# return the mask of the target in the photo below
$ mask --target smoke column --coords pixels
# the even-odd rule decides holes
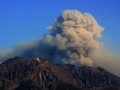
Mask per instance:
[[[39,40],[35,42],[26,48],[24,46],[17,48],[9,55],[7,56],[16,56],[14,55],[21,56],[27,58],[38,57],[42,57],[46,58],[52,62],[55,63],[69,63],[79,65],[84,65],[91,66],[93,62],[91,59],[91,56],[95,50],[101,46],[101,45],[96,39],[100,38],[101,37],[101,33],[103,30],[99,24],[96,21],[93,16],[87,13],[82,13],[76,10],[65,10],[55,21],[54,25],[49,27],[49,29],[52,31],[47,35],[46,35]],[[24,47],[24,49],[22,48]]]

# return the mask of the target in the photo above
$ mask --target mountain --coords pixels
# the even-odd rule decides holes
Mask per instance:
[[[4,63],[0,64],[0,90],[120,90],[120,77],[114,75],[104,69],[100,67],[91,67],[85,66],[79,67],[69,64],[53,64],[48,61],[48,60],[41,58],[35,58],[31,60],[27,60],[23,58],[19,57],[15,57],[5,61]]]

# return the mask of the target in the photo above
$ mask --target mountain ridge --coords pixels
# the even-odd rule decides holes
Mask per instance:
[[[41,58],[35,58],[31,60],[27,60],[23,58],[19,57],[15,57],[7,60],[1,64],[0,65],[0,90],[120,90],[120,77],[114,75],[104,69],[100,67],[96,67],[84,66],[80,67],[69,64],[53,64],[48,61],[48,60]]]

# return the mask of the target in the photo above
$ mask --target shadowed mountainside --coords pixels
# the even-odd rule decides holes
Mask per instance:
[[[31,60],[27,60],[23,58],[17,57],[16,57],[8,60],[1,64],[0,65],[0,90],[120,90],[120,77],[118,77],[110,73],[104,69],[100,67],[86,67],[88,66],[78,67],[73,65],[67,64],[62,65],[58,64],[52,64],[50,63],[46,60],[42,58],[35,58]]]

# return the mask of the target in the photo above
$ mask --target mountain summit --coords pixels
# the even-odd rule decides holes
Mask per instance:
[[[27,60],[23,58],[19,57],[15,57],[5,61],[4,63],[0,64],[0,90],[120,90],[120,77],[118,77],[112,74],[104,69],[100,67],[89,67],[87,66],[79,67],[69,64],[61,64],[63,65],[57,64],[51,64],[48,60],[41,58],[35,58],[31,60]]]

